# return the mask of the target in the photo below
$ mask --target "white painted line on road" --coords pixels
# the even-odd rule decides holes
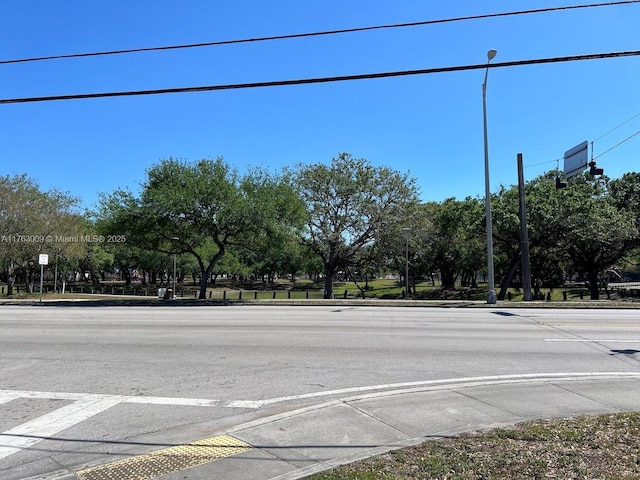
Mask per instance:
[[[58,400],[80,401],[85,402],[91,400],[99,400],[107,397],[112,398],[118,396],[116,395],[86,394],[78,393],[54,392],[26,391],[22,390],[0,390],[0,396],[9,395],[17,396],[18,398]]]
[[[5,393],[0,392],[0,404],[8,403],[8,402],[21,398],[20,395],[11,392]]]
[[[53,399],[85,402],[92,400],[97,401],[107,398],[118,399],[120,403],[145,404],[185,406],[198,406],[211,407],[220,406],[221,400],[189,398],[158,397],[94,394],[73,393],[65,392],[20,391],[18,390],[0,390],[0,403],[6,403],[1,400],[6,396],[10,400],[18,398],[39,399]]]
[[[164,397],[155,397],[51,392],[0,390],[0,404],[19,398],[54,399],[66,399],[74,402],[0,434],[0,460],[92,417],[114,406],[125,403],[161,405],[255,409],[282,402],[348,394],[366,394],[379,395],[410,391],[417,389],[439,388],[505,384],[532,381],[574,380],[619,377],[640,379],[640,372],[597,372],[577,373],[564,372],[560,373],[540,373],[465,377],[376,385],[315,392],[304,394],[257,400],[239,400],[223,402],[219,400]]]
[[[578,343],[629,343],[640,344],[640,340],[625,340],[603,339],[568,339],[548,338],[543,341],[550,342],[557,342]]]
[[[557,373],[523,374],[470,377],[465,377],[446,379],[388,384],[350,388],[328,391],[322,391],[305,394],[274,398],[254,401],[250,400],[242,401],[243,400],[225,402],[226,407],[259,409],[264,406],[282,402],[300,400],[326,396],[370,392],[380,390],[394,390],[411,388],[444,386],[448,385],[463,384],[494,383],[512,383],[532,380],[561,379],[568,378],[572,379],[619,376],[640,378],[640,372],[590,372],[586,373]]]
[[[60,432],[94,416],[120,403],[121,398],[105,396],[101,399],[88,399],[84,401],[78,401],[55,410],[0,434],[0,459],[16,453]]]
[[[114,405],[122,403],[156,405],[230,408],[253,409],[258,409],[263,406],[284,402],[347,394],[374,392],[384,390],[394,390],[411,388],[432,387],[466,384],[493,383],[509,383],[533,380],[573,379],[605,377],[640,377],[640,372],[586,372],[579,373],[564,372],[560,373],[542,373],[501,375],[453,378],[386,384],[320,391],[303,394],[256,400],[233,400],[225,401],[213,399],[114,395],[59,392],[51,392],[0,390],[0,398],[13,398],[64,399],[76,402],[114,402]]]
[[[130,396],[128,397],[123,397],[124,399],[123,403],[143,404],[164,405],[178,406],[213,407],[220,406],[220,400],[185,398],[161,397],[150,397]]]

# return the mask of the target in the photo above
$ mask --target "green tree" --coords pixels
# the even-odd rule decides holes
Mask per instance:
[[[384,226],[402,216],[403,211],[417,202],[417,190],[415,179],[386,167],[375,167],[365,159],[357,159],[344,152],[327,164],[320,163],[308,165],[298,164],[293,180],[307,208],[307,227],[303,240],[323,261],[325,280],[324,298],[333,298],[333,280],[336,272],[348,265],[360,250],[372,244]]]
[[[606,179],[594,181],[585,176],[571,183],[567,189],[562,191],[564,222],[564,230],[562,238],[562,246],[577,272],[583,273],[589,282],[591,300],[599,299],[599,274],[617,263],[637,245],[639,233],[635,221],[634,212],[617,207],[613,196],[607,193]]]
[[[7,282],[7,293],[12,296],[17,277],[23,279],[29,292],[33,292],[33,283],[35,275],[39,270],[38,255],[42,253],[51,255],[82,256],[87,245],[80,242],[75,243],[57,239],[80,236],[85,225],[85,218],[77,212],[78,199],[68,194],[55,190],[43,191],[36,181],[24,174],[22,175],[0,177],[0,262],[2,278]]]
[[[443,288],[453,288],[458,277],[463,276],[465,284],[474,286],[477,273],[482,266],[484,257],[484,248],[483,235],[480,223],[482,222],[482,205],[479,199],[468,197],[462,202],[453,198],[447,199],[440,204],[434,203],[429,204],[425,214],[429,215],[432,231],[427,240],[425,256],[429,258],[435,268],[440,272]]]
[[[415,280],[418,276],[427,275],[436,270],[427,251],[433,231],[432,218],[430,214],[430,204],[421,204],[417,203],[403,210],[402,215],[393,219],[384,226],[379,233],[373,246],[368,253],[370,265],[367,270],[372,273],[384,270],[390,270],[397,273],[400,280],[406,277],[407,255],[409,259],[409,294],[413,285],[415,294]],[[402,285],[406,284],[402,280]]]
[[[640,229],[640,173],[634,172],[624,174],[621,178],[610,181],[609,190],[615,205],[618,209],[632,212],[635,218],[635,227]],[[632,270],[638,271],[640,266],[640,235],[635,242],[635,247],[625,259],[621,266],[626,268]]]
[[[169,158],[150,168],[139,199],[129,192],[118,191],[102,198],[97,216],[106,231],[123,234],[138,247],[170,254],[188,253],[196,259],[200,270],[200,287],[199,298],[205,299],[208,281],[216,265],[231,245],[257,250],[271,239],[295,230],[301,225],[303,207],[286,178],[256,169],[242,176],[220,158],[213,160],[207,159],[192,163]]]
[[[555,172],[550,172],[525,183],[528,236],[529,240],[531,280],[537,295],[541,285],[555,286],[562,282],[562,264],[566,256],[561,243],[561,238],[565,229],[564,222],[562,191],[555,188]],[[521,250],[519,200],[518,186],[514,185],[509,188],[502,187],[492,200],[494,225],[495,252],[503,274],[498,299],[504,299],[516,273],[521,270]]]
[[[617,196],[609,194],[607,179],[594,179],[586,175],[572,179],[566,189],[558,190],[555,186],[555,172],[549,172],[526,183],[525,187],[532,282],[536,290],[542,285],[554,286],[563,282],[563,266],[585,275],[589,279],[591,298],[598,299],[598,277],[600,273],[620,261],[637,239],[637,232],[632,213],[620,207],[629,196],[633,197],[633,181],[625,189],[621,183]],[[520,226],[517,185],[508,189],[503,187],[493,201],[494,235],[496,251],[504,258],[504,276],[498,298],[502,299],[521,263]]]

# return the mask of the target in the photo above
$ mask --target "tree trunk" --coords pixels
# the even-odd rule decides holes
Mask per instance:
[[[199,295],[198,299],[206,299],[206,292],[210,276],[212,278],[212,273],[218,261],[223,257],[225,252],[224,248],[220,247],[220,249],[209,263],[208,267],[204,269],[204,264],[201,258],[197,257],[201,270],[200,286]]]
[[[324,299],[333,299],[333,279],[335,272],[335,267],[332,265],[325,265],[325,278]]]
[[[518,268],[520,263],[520,258],[514,260],[509,269],[502,282],[499,294],[498,295],[497,300],[504,300],[507,290],[512,281],[514,275]]]
[[[33,294],[34,292],[34,274],[32,270],[29,270],[27,274],[25,285],[26,290],[28,294]]]
[[[12,296],[13,294],[13,290],[15,282],[15,278],[13,274],[9,274],[7,277],[7,296]]]
[[[121,271],[125,278],[125,284],[126,286],[130,286],[131,284],[131,273],[129,269],[130,268],[122,268]],[[93,280],[94,276],[92,273],[92,278]]]
[[[455,284],[455,275],[453,271],[441,271],[441,277],[442,287],[445,289],[450,289],[454,288]]]
[[[206,270],[201,272],[200,283],[199,295],[198,299],[206,299],[206,292],[208,284],[208,280],[209,276],[210,275],[214,265],[210,265]]]

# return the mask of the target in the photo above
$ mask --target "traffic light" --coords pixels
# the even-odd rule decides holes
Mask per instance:
[[[556,189],[563,189],[567,187],[567,183],[562,181],[561,181],[560,177],[557,176],[555,180]]]
[[[589,165],[590,169],[589,171],[591,176],[601,175],[603,174],[603,170],[602,168],[598,168],[596,167],[596,163],[593,159],[588,165]]]

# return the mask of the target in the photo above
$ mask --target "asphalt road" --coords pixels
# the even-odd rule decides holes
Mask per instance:
[[[171,445],[217,434],[240,423],[355,393],[377,392],[419,385],[445,379],[561,373],[640,372],[640,310],[574,310],[483,308],[478,309],[333,306],[282,307],[272,306],[146,307],[100,307],[8,306],[0,306],[0,479],[44,478],[64,466],[93,464],[116,454],[127,455],[152,446]]]

